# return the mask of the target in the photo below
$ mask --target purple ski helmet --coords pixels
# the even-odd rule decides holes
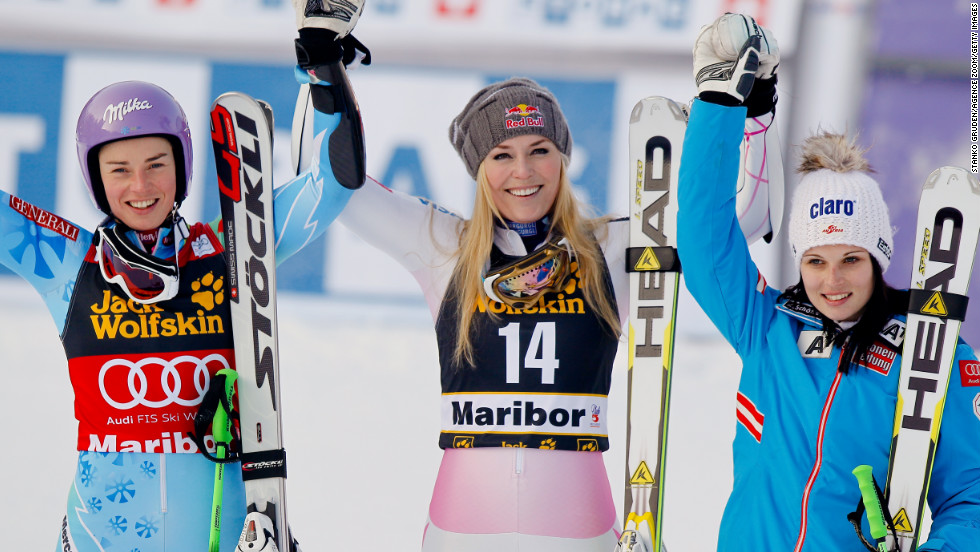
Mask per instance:
[[[111,215],[98,165],[98,152],[101,146],[112,141],[143,136],[163,136],[169,140],[173,148],[177,179],[175,200],[178,206],[187,196],[192,175],[193,156],[190,130],[185,113],[172,95],[154,84],[137,81],[124,81],[107,86],[93,95],[81,110],[76,129],[76,148],[83,175],[92,201],[104,213]]]

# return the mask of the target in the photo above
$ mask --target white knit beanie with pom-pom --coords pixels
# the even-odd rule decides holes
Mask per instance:
[[[789,221],[789,239],[797,267],[801,263],[803,255],[811,248],[824,245],[854,245],[864,248],[875,258],[884,272],[889,265],[893,249],[893,235],[888,209],[877,182],[868,175],[871,170],[860,148],[840,134],[821,133],[807,139],[804,143],[799,171],[803,176],[794,194]]]

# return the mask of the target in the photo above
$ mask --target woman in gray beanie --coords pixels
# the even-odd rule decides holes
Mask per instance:
[[[450,125],[449,138],[477,185],[472,217],[468,221],[426,201],[388,189],[370,180],[352,195],[338,220],[365,240],[397,259],[420,282],[436,326],[442,381],[442,429],[439,442],[444,454],[430,505],[422,550],[474,552],[510,550],[609,552],[617,545],[618,518],[601,452],[609,448],[607,397],[622,324],[628,313],[628,277],[624,269],[629,225],[627,219],[591,218],[573,192],[567,173],[572,144],[568,124],[553,94],[527,78],[514,78],[488,86],[476,93]]]

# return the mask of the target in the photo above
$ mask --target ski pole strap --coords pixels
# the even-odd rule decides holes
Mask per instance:
[[[969,298],[965,295],[950,293],[938,290],[932,290],[910,289],[909,312],[917,314],[961,321],[965,320],[966,311]]]
[[[879,552],[875,545],[868,541],[862,530],[861,521],[865,511],[865,507],[862,499],[860,497],[858,500],[857,508],[852,512],[847,515],[847,518],[854,528],[858,537],[867,550],[871,552]]]
[[[872,552],[890,552],[887,546],[888,524],[886,516],[886,503],[882,493],[873,476],[871,466],[862,465],[855,468],[852,472],[858,483],[861,495],[856,511],[851,513],[847,517],[854,527],[863,544]],[[865,537],[861,529],[861,514],[863,510],[866,514],[874,544],[870,543]]]
[[[681,272],[681,267],[676,248],[670,247],[627,247],[626,266],[626,272]]]
[[[194,420],[194,431],[187,433],[201,453],[212,462],[221,463],[230,463],[239,460],[233,452],[236,448],[237,439],[233,432],[234,426],[229,420],[238,420],[238,414],[233,409],[233,404],[232,400],[237,373],[230,369],[222,369],[212,378],[208,389],[205,393]],[[204,439],[210,427],[215,441],[216,451],[224,449],[224,456],[217,456],[212,454],[207,450]],[[215,424],[215,419],[219,409],[223,412]]]
[[[259,451],[244,453],[240,455],[242,466],[242,475],[243,481],[279,477],[286,478],[286,457],[284,449],[272,449],[274,450]]]

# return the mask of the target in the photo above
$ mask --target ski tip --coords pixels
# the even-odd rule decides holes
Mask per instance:
[[[636,123],[655,114],[660,117],[662,113],[668,113],[672,115],[674,119],[686,124],[687,120],[687,111],[685,107],[669,98],[658,96],[651,96],[642,99],[636,103],[631,113],[630,123]]]
[[[980,196],[980,182],[975,174],[963,168],[956,166],[943,166],[933,171],[928,177],[922,189],[934,189],[941,186],[956,188],[961,187],[968,186],[970,191],[974,194]]]

